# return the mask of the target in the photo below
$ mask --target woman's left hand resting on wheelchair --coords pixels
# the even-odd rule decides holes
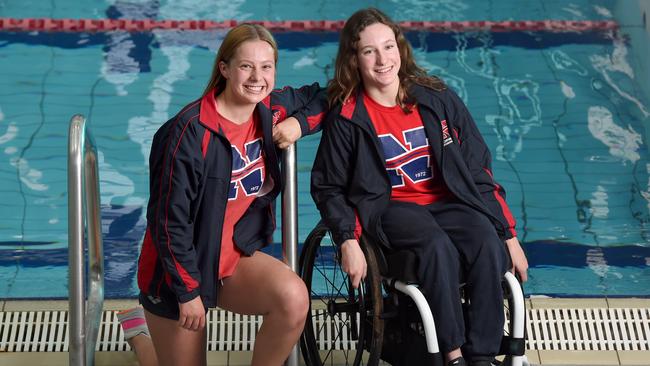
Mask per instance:
[[[516,236],[506,240],[506,245],[510,256],[512,261],[512,267],[510,270],[512,273],[518,275],[521,282],[526,282],[527,278],[528,262],[523,250]]]
[[[367,263],[364,254],[360,247],[359,242],[355,239],[347,239],[341,246],[341,265],[344,272],[348,274],[354,288],[358,288],[360,281],[366,277],[367,269]]]

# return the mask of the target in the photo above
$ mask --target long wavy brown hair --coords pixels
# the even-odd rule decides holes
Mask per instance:
[[[231,29],[226,35],[219,49],[213,65],[212,73],[208,83],[203,93],[204,96],[215,88],[220,92],[225,88],[226,80],[220,71],[219,64],[221,61],[228,63],[234,56],[240,45],[247,41],[251,41],[261,40],[270,44],[274,51],[274,60],[277,65],[278,58],[278,49],[276,41],[269,31],[261,25],[248,23],[242,23]]]
[[[409,86],[413,83],[428,87],[437,90],[444,90],[446,86],[443,81],[436,77],[429,75],[415,63],[411,47],[400,27],[381,11],[375,8],[367,8],[355,12],[346,22],[341,32],[338,51],[335,63],[335,74],[328,84],[328,101],[331,107],[339,103],[343,103],[354,93],[358,92],[358,88],[362,87],[362,80],[358,69],[357,58],[359,35],[366,27],[376,23],[381,23],[389,27],[393,30],[401,58],[401,65],[398,75],[400,82],[400,88],[395,102],[404,108],[406,104],[412,104],[413,101],[408,92]]]

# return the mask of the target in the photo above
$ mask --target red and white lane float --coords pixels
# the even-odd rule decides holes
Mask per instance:
[[[30,32],[34,31],[51,32],[102,32],[119,30],[133,32],[145,32],[153,30],[176,30],[201,31],[232,28],[240,22],[235,20],[216,21],[204,20],[162,20],[140,19],[63,19],[41,18],[0,18],[0,30],[15,32]],[[602,20],[594,21],[586,20],[578,21],[556,20],[538,20],[534,21],[446,21],[442,22],[424,21],[404,21],[399,24],[407,31],[450,32],[461,32],[478,31],[501,32],[526,31],[567,32],[602,31],[618,29],[618,24],[610,20]],[[284,21],[247,21],[247,22],[260,24],[273,31],[324,32],[336,32],[343,27],[344,21],[308,20],[288,20]]]

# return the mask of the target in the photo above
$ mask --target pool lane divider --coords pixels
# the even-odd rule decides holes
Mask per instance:
[[[140,19],[63,19],[41,18],[0,18],[0,31],[31,32],[35,31],[50,32],[101,32],[114,31],[145,32],[156,30],[207,31],[231,28],[243,22],[235,20],[216,21],[204,20],[162,20]],[[545,20],[525,21],[445,21],[441,22],[425,21],[403,21],[398,23],[405,31],[422,31],[446,33],[479,31],[500,32],[527,31],[566,32],[605,31],[618,29],[618,24],[610,20],[584,20],[580,21],[566,20]],[[273,31],[306,32],[335,32],[341,30],[345,21],[313,20],[288,20],[284,21],[245,21],[249,23],[260,24]]]

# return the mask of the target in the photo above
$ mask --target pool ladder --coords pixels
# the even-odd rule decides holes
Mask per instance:
[[[68,316],[69,328],[69,364],[73,366],[94,365],[94,353],[103,310],[104,294],[103,245],[101,231],[101,220],[97,152],[92,136],[86,126],[86,119],[78,113],[71,118],[69,129],[68,150],[68,232],[69,254],[69,312]],[[88,259],[89,265],[87,283],[89,288],[87,304],[84,278],[85,268],[84,242],[88,244]]]

